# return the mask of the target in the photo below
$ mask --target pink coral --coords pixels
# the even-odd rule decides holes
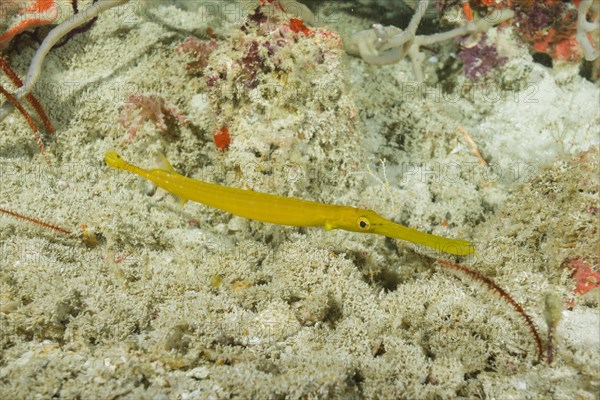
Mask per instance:
[[[573,296],[565,301],[565,305],[569,308],[573,308],[576,303],[574,295],[584,295],[593,289],[597,289],[600,285],[600,272],[597,271],[580,257],[575,257],[573,258],[568,258],[562,262],[561,267],[571,270],[571,278],[575,281],[575,286],[572,292]]]
[[[600,272],[592,270],[592,267],[579,258],[575,258],[570,261],[569,265],[573,270],[572,278],[576,281],[576,286],[574,290],[574,294],[584,294],[600,286]]]
[[[189,122],[182,113],[173,105],[166,102],[161,98],[155,95],[129,95],[129,102],[124,105],[118,122],[124,127],[128,129],[127,143],[130,143],[135,137],[138,131],[147,120],[152,121],[157,128],[163,132],[166,132],[168,128],[165,120],[169,117],[175,118],[180,124],[184,125]]]
[[[208,60],[213,51],[218,48],[218,44],[215,40],[205,41],[200,40],[191,36],[185,39],[176,49],[177,54],[187,54],[192,60],[185,65],[189,71],[198,71],[201,75],[208,62]]]

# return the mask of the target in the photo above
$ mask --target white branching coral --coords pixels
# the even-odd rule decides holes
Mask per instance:
[[[421,47],[448,40],[455,37],[483,32],[513,17],[514,11],[507,9],[502,9],[477,21],[469,22],[462,26],[449,31],[426,36],[422,35],[416,35],[417,28],[429,5],[429,0],[421,0],[417,6],[414,15],[405,31],[392,25],[385,27],[379,24],[374,24],[372,29],[362,31],[354,34],[346,44],[346,50],[349,54],[359,56],[368,63],[374,65],[386,65],[396,63],[408,56],[411,60],[416,80],[422,82],[424,77],[421,66],[426,56],[420,51]]]
[[[599,39],[600,27],[600,23],[598,19],[600,16],[600,2],[592,0],[582,0],[579,5],[578,9],[577,30],[576,38],[582,49],[584,56],[587,61],[592,61],[600,56],[600,50],[597,44]],[[587,18],[588,12],[592,9],[594,20],[590,22]],[[594,43],[596,43],[596,47],[594,47]]]

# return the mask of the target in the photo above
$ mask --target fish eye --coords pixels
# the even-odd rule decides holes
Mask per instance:
[[[370,228],[370,224],[369,220],[365,217],[360,217],[357,219],[357,223],[359,227],[363,230],[366,230]]]

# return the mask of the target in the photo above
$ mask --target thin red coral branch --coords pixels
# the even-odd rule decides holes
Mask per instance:
[[[0,212],[18,219],[24,220],[38,225],[48,229],[56,231],[62,233],[69,236],[72,232],[67,229],[54,224],[43,221],[42,220],[27,216],[8,209],[0,208]]]
[[[29,114],[26,110],[13,95],[2,86],[0,84],[0,91],[7,99],[10,102],[20,111],[25,118],[30,127],[34,133],[37,133],[38,129],[33,120]]]
[[[5,89],[0,84],[0,93],[3,94],[12,105],[19,110],[26,120],[35,135],[35,138],[41,153],[44,158],[49,166],[51,163],[47,157],[46,154],[42,139],[38,133],[38,129],[33,120],[27,111],[11,93]]]
[[[505,290],[495,283],[495,281],[476,270],[461,264],[444,260],[438,260],[437,263],[446,268],[464,273],[472,278],[485,284],[489,288],[497,293],[516,310],[525,321],[536,343],[538,360],[541,360],[543,353],[543,347],[541,338],[537,329],[532,319],[525,311],[521,305]]]
[[[53,135],[56,132],[48,116],[39,102],[31,93],[26,95],[26,98],[29,103],[35,110],[38,115],[42,121],[47,132]],[[0,56],[0,67],[17,88],[23,86],[23,82],[10,66],[5,59],[6,58]]]

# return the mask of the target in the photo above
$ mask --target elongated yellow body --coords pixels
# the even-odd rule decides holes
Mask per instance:
[[[426,246],[447,253],[463,256],[474,252],[474,247],[469,241],[450,239],[425,233],[393,222],[382,217],[373,211],[346,206],[333,205],[234,188],[188,178],[179,174],[169,165],[163,169],[144,169],[131,164],[123,159],[114,151],[108,151],[105,155],[105,161],[111,167],[132,172],[153,182],[158,186],[177,196],[184,201],[190,200],[214,207],[241,217],[268,223],[293,226],[313,227],[320,226],[327,230],[338,229],[357,232],[378,234]]]

